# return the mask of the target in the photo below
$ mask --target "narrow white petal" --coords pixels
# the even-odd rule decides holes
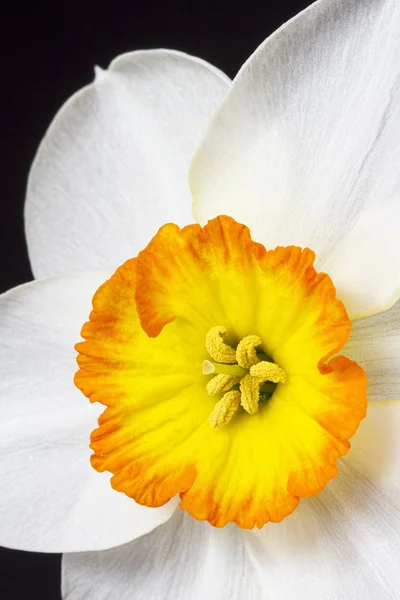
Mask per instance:
[[[214,118],[191,166],[190,183],[195,200],[195,214],[201,223],[218,214],[227,214],[250,226],[254,238],[270,248],[280,245],[308,246],[316,251],[319,268],[330,273],[352,317],[365,316],[388,308],[398,299],[400,292],[400,171],[398,167],[400,158],[400,4],[395,0],[320,0],[285,25],[261,45],[245,64],[234,81],[230,91]]]
[[[176,505],[172,503],[160,509],[150,509],[141,506],[111,488],[108,476],[96,473],[90,466],[89,435],[96,426],[101,407],[93,406],[74,386],[73,379],[76,369],[74,345],[80,338],[80,329],[90,313],[93,293],[107,277],[106,273],[87,273],[75,276],[38,281],[18,287],[0,297],[0,403],[1,409],[0,432],[0,516],[1,520],[0,545],[27,550],[53,552],[103,549],[125,543],[149,531],[170,517]]]
[[[343,351],[345,355],[359,363],[365,370],[369,379],[368,396],[369,400],[394,400],[400,398],[400,301],[391,309],[378,314],[354,321],[350,338]]]
[[[400,453],[398,441],[398,433],[400,429],[400,402],[392,403],[388,402],[370,406],[367,415],[355,437],[349,455],[343,459],[340,474],[315,498],[302,500],[298,509],[281,523],[268,525],[258,532],[246,533],[246,543],[262,584],[274,600],[285,600],[290,597],[299,600],[319,599],[328,600],[385,600],[398,598],[400,586]]]
[[[62,578],[63,597],[68,600],[109,600],[113,598],[120,600],[263,600],[270,597],[262,594],[245,549],[241,530],[234,526],[221,529],[212,528],[208,523],[196,521],[185,513],[177,512],[167,523],[145,536],[129,544],[107,551],[63,555]]]
[[[117,58],[106,71],[96,67],[96,81],[70,98],[54,119],[39,148],[29,178],[25,215],[28,249],[35,277],[63,274],[77,269],[114,268],[139,252],[163,224],[170,221],[183,225],[193,221],[190,190],[186,179],[189,163],[210,118],[229,88],[229,79],[221,72],[204,61],[179,52],[164,50],[130,52]]]

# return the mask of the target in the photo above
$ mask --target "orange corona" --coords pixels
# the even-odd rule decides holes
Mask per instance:
[[[291,246],[268,250],[252,241],[248,228],[223,215],[204,226],[191,225],[181,229],[171,223],[164,226],[136,259],[129,260],[95,293],[90,320],[82,327],[83,342],[77,344],[79,369],[74,381],[86,396],[106,407],[91,438],[93,468],[112,473],[111,485],[141,504],[157,507],[179,493],[183,510],[218,527],[234,522],[242,528],[260,527],[269,521],[280,521],[295,509],[301,497],[316,495],[337,472],[337,460],[349,450],[349,440],[365,415],[367,379],[361,366],[338,354],[350,335],[351,324],[329,276],[315,271],[313,251]]]

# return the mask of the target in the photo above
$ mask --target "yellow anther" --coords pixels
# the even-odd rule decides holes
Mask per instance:
[[[210,425],[214,428],[219,428],[229,423],[237,409],[239,408],[241,395],[239,391],[228,391],[223,397],[215,406],[209,417]]]
[[[223,374],[218,374],[209,381],[206,387],[207,392],[211,395],[215,395],[229,391],[235,384],[239,383],[241,378],[239,377]]]
[[[242,367],[248,369],[259,362],[259,358],[257,356],[255,348],[261,345],[262,341],[260,337],[256,335],[248,335],[242,339],[239,343],[237,347],[236,354],[236,359],[238,364]]]
[[[250,414],[254,414],[258,409],[259,397],[259,390],[260,384],[259,380],[249,375],[244,376],[240,382],[241,398],[241,404],[244,409]]]
[[[284,383],[286,380],[286,374],[280,367],[273,363],[265,361],[262,361],[255,365],[250,368],[250,375],[254,378],[258,379],[260,383],[263,382],[270,381],[274,383]]]
[[[221,363],[229,363],[231,364],[236,363],[236,351],[232,348],[223,342],[223,337],[227,335],[228,332],[226,328],[222,326],[217,326],[210,329],[206,335],[206,339],[205,344],[207,351],[214,361]]]
[[[208,382],[206,386],[207,392],[213,396],[224,394],[222,398],[215,406],[209,417],[209,421],[212,427],[217,428],[229,423],[240,404],[249,415],[257,413],[260,400],[265,400],[273,394],[277,383],[284,383],[286,379],[285,372],[277,365],[271,362],[260,360],[255,349],[263,343],[258,335],[249,335],[243,338],[239,343],[236,350],[224,343],[223,338],[229,333],[224,326],[217,326],[210,329],[206,336],[206,348],[212,360],[203,360],[202,371],[204,375],[214,375]],[[240,384],[240,392],[231,388],[236,384]]]

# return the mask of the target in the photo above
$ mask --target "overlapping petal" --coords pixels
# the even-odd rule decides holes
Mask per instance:
[[[368,400],[394,400],[400,398],[400,301],[389,310],[378,314],[354,321],[350,338],[343,352],[350,358],[358,362],[366,370],[369,382],[368,389]]]
[[[175,600],[179,599],[202,600],[267,600],[269,593],[262,591],[244,546],[243,533],[233,526],[217,531],[207,523],[200,523],[183,513],[177,513],[166,524],[159,527],[148,535],[134,542],[109,551],[92,553],[67,554],[63,556],[62,578],[63,597],[69,600],[108,600],[113,597],[122,600]]]
[[[98,70],[95,82],[75,94],[60,110],[43,139],[33,164],[29,178],[25,213],[28,248],[33,271],[36,277],[62,274],[79,269],[114,268],[139,251],[165,222],[173,221],[182,225],[192,221],[191,196],[187,183],[187,173],[189,162],[204,132],[210,118],[228,90],[229,80],[224,74],[204,61],[179,52],[164,50],[126,53],[113,61],[107,71]]]
[[[0,507],[1,523],[0,544],[20,549],[51,552],[103,549],[125,543],[149,531],[170,517],[176,505],[172,504],[160,509],[147,509],[111,489],[108,477],[99,475],[90,467],[89,434],[100,411],[89,404],[72,384],[76,368],[74,344],[79,338],[81,324],[90,311],[92,294],[108,274],[101,272],[46,280],[21,286],[0,297],[0,335],[2,342],[0,354],[0,397],[2,417],[0,423]]]
[[[194,213],[201,223],[214,216],[225,213],[250,226],[254,238],[269,247],[292,244],[311,247],[316,253],[318,268],[329,273],[351,317],[365,316],[390,307],[398,299],[400,292],[400,173],[398,167],[400,156],[400,137],[398,124],[400,119],[400,6],[397,0],[368,1],[362,0],[320,0],[286,24],[262,44],[243,66],[211,124],[191,166],[190,183],[195,200]]]

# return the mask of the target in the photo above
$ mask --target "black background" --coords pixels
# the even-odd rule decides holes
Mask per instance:
[[[42,1],[25,4],[17,1],[7,4],[0,17],[1,77],[0,107],[2,154],[1,164],[0,247],[0,292],[32,279],[24,238],[22,215],[27,175],[37,147],[56,111],[71,94],[92,80],[94,63],[105,68],[116,55],[130,50],[163,47],[181,50],[198,56],[214,64],[233,78],[243,62],[265,37],[311,2],[307,0],[225,3],[216,1],[190,2],[131,1],[123,4],[117,1],[62,0]],[[5,600],[60,600],[60,556],[0,549],[0,599]]]

